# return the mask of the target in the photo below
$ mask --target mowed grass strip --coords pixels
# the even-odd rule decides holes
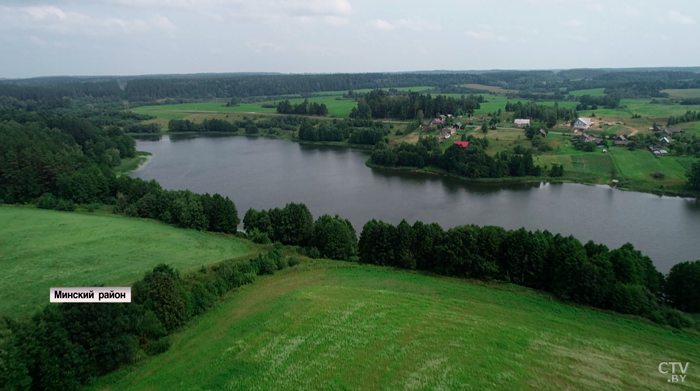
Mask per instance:
[[[643,390],[688,389],[698,384],[686,381],[686,385],[671,385],[657,369],[660,361],[700,362],[699,335],[655,326],[638,319],[564,304],[536,291],[506,284],[486,284],[341,262],[308,261],[277,275],[263,278],[233,293],[223,304],[196,319],[188,328],[173,336],[170,351],[97,380],[88,390],[329,390]],[[687,379],[700,375],[691,363]]]
[[[181,229],[153,221],[117,216],[99,216],[9,206],[0,208],[0,309],[0,315],[12,316],[29,314],[42,308],[49,303],[49,288],[104,285],[109,286],[127,286],[142,277],[146,271],[161,263],[166,263],[182,271],[245,255],[252,249],[244,242],[198,231]]]

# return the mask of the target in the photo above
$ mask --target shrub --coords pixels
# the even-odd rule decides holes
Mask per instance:
[[[54,209],[56,208],[59,201],[57,197],[54,195],[50,193],[45,193],[35,201],[38,208],[45,209]]]
[[[265,275],[272,275],[277,269],[277,264],[273,259],[266,257],[265,257],[261,259],[260,266],[260,273],[258,274]]]
[[[317,247],[305,247],[301,249],[301,253],[306,256],[310,258],[317,259],[321,257],[321,255]]]
[[[101,208],[102,204],[100,203],[91,203],[86,206],[86,210],[89,212],[93,212]]]
[[[276,263],[277,265],[277,269],[280,270],[284,269],[288,267],[289,267],[288,261],[287,257],[284,257],[282,256],[278,258]]]
[[[248,234],[249,241],[250,240],[255,243],[260,244],[270,244],[271,242],[269,237],[267,233],[261,232],[259,230],[255,229]]]
[[[288,263],[289,267],[293,267],[297,265],[301,262],[299,257],[295,255],[288,258]]]
[[[76,207],[75,203],[71,200],[60,199],[57,204],[55,208],[56,210],[63,211],[67,211],[71,212],[75,210],[77,208]]]

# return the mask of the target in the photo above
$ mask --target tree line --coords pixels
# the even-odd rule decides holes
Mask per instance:
[[[167,264],[158,265],[132,286],[132,302],[107,304],[77,303],[50,304],[29,319],[0,319],[0,382],[4,390],[27,391],[33,390],[48,391],[78,390],[97,376],[102,376],[132,362],[140,357],[156,355],[168,350],[170,346],[169,336],[195,317],[217,304],[221,298],[233,289],[253,282],[258,275],[273,274],[278,270],[297,265],[300,259],[296,256],[285,256],[278,248],[248,260],[228,260],[183,276]]]
[[[697,288],[700,283],[700,261],[682,263],[673,267],[667,278],[656,270],[651,260],[628,243],[614,250],[590,241],[584,245],[571,236],[553,235],[547,231],[507,230],[500,227],[467,225],[444,230],[437,223],[425,224],[419,221],[410,226],[405,220],[396,226],[373,219],[365,224],[360,235],[358,247],[359,261],[363,263],[426,271],[442,275],[485,280],[500,280],[548,292],[563,300],[627,314],[639,315],[658,323],[679,327],[698,326],[693,320],[679,311],[700,312],[700,296]]]
[[[684,115],[678,116],[670,116],[666,125],[670,126],[681,123],[689,122],[693,122],[700,121],[700,112],[696,111],[692,111],[688,110]]]
[[[304,141],[347,141],[353,144],[375,145],[378,142],[383,140],[390,133],[390,127],[379,121],[374,121],[366,119],[350,119],[327,121],[314,121],[307,119],[300,124],[298,138]]]
[[[289,100],[286,100],[279,102],[276,109],[277,113],[284,114],[309,115],[324,116],[328,115],[328,110],[327,106],[323,103],[309,102],[307,98],[301,103],[292,105]]]
[[[458,98],[448,97],[440,94],[434,97],[429,94],[421,94],[413,91],[407,94],[394,94],[381,90],[374,90],[358,99],[358,106],[351,111],[350,118],[366,119],[375,118],[381,119],[389,118],[414,120],[433,117],[440,114],[471,115],[477,110],[484,101],[483,97],[471,95]]]

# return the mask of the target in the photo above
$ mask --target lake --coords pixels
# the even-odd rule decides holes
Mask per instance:
[[[652,258],[658,270],[666,274],[676,262],[700,259],[700,203],[696,200],[622,191],[605,186],[591,186],[575,184],[496,184],[471,183],[454,178],[417,173],[368,168],[364,163],[370,152],[351,148],[304,145],[288,141],[256,137],[234,136],[166,136],[139,140],[136,149],[153,153],[151,160],[130,176],[147,180],[156,179],[165,189],[184,190],[229,196],[236,203],[241,219],[248,208],[263,209],[281,207],[290,202],[305,203],[316,218],[323,214],[339,215],[350,220],[359,234],[364,224],[373,218],[396,224],[405,219],[411,224],[416,221],[437,222],[445,229],[463,224],[496,225],[511,229],[543,230],[574,236],[584,243],[590,239],[616,249],[627,241]]]

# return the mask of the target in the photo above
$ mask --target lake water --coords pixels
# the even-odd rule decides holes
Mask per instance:
[[[265,209],[283,206],[290,202],[300,202],[307,205],[315,217],[325,214],[339,215],[350,220],[359,234],[364,224],[373,218],[396,224],[405,219],[411,224],[417,220],[439,223],[445,229],[463,224],[496,225],[511,229],[544,230],[574,236],[583,242],[593,240],[613,248],[629,242],[653,259],[659,271],[666,273],[677,262],[700,259],[700,201],[616,190],[606,186],[590,186],[574,184],[475,184],[452,178],[409,172],[401,172],[368,168],[364,163],[368,156],[368,151],[341,147],[309,146],[287,141],[257,137],[163,136],[155,139],[138,141],[137,150],[152,152],[153,156],[147,164],[130,176],[148,180],[155,179],[166,189],[189,190],[200,193],[219,193],[229,197],[236,203],[241,219],[248,208]]]

